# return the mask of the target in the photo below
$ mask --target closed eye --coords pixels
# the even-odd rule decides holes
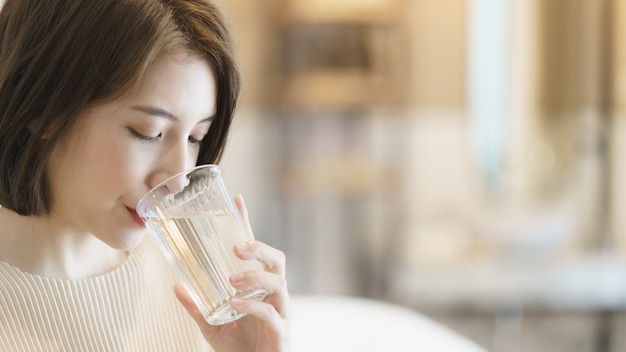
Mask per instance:
[[[198,139],[192,136],[189,136],[188,141],[193,144],[197,144],[202,145],[203,142],[202,139]]]
[[[159,141],[161,138],[161,134],[156,135],[158,136],[153,137],[144,135],[131,128],[128,128],[129,133],[130,132],[132,136],[141,141],[150,142],[154,143]]]

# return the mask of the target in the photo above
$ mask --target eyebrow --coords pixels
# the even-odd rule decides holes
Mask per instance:
[[[179,121],[180,119],[175,115],[163,109],[157,108],[155,107],[139,105],[140,106],[133,106],[131,109],[140,111],[150,115],[165,118],[172,121]],[[214,114],[198,122],[200,123],[213,121],[215,118],[215,114]]]

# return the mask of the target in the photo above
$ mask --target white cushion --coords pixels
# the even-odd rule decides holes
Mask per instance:
[[[303,352],[344,352],[357,351],[361,352],[376,351],[481,352],[486,352],[476,344],[447,328],[410,309],[401,306],[374,300],[347,296],[301,295],[292,295],[291,299],[292,315],[292,343],[294,351]]]

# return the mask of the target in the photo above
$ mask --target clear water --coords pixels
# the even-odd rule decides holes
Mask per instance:
[[[263,290],[256,290],[244,292],[239,292],[230,285],[228,278],[235,273],[253,270],[263,270],[262,264],[257,261],[244,261],[237,258],[232,250],[236,243],[253,240],[252,236],[243,225],[239,215],[235,213],[215,216],[208,216],[202,213],[196,216],[179,218],[148,218],[145,224],[157,240],[161,249],[178,274],[196,304],[208,322],[214,325],[224,324],[244,315],[231,310],[228,301],[233,297],[264,299],[268,293]]]

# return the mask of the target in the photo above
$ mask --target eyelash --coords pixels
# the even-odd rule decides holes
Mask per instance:
[[[204,142],[200,139],[197,139],[191,136],[189,136],[189,139],[188,139],[190,143],[197,144],[201,146],[203,143]]]
[[[155,143],[159,141],[161,136],[160,134],[156,137],[149,137],[139,133],[133,129],[132,128],[128,128],[128,129],[132,136],[141,141],[146,142]]]
[[[159,141],[161,137],[161,133],[156,137],[149,137],[139,133],[130,127],[128,130],[132,135],[134,137],[139,140],[144,142],[155,143]],[[190,143],[195,144],[202,145],[203,143],[202,139],[197,139],[191,136],[190,135],[188,139]]]

